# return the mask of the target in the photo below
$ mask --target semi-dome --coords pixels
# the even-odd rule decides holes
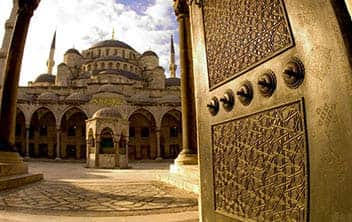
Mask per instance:
[[[55,79],[56,77],[54,75],[50,74],[45,73],[47,74],[42,74],[37,77],[35,81],[35,83],[50,83],[54,84],[55,83]]]
[[[65,55],[68,54],[73,54],[82,55],[80,53],[77,49],[72,48],[68,49],[65,53]]]
[[[57,102],[59,101],[59,96],[57,94],[50,92],[46,92],[42,93],[42,94],[38,96],[38,100],[40,101],[44,101]]]
[[[97,111],[93,116],[93,118],[122,118],[122,116],[118,111],[116,108],[112,108],[108,107],[109,108],[103,108]]]
[[[110,84],[106,84],[102,86],[101,86],[98,91],[101,92],[108,92],[115,93],[120,91],[118,89],[117,86]]]
[[[158,55],[153,51],[149,50],[145,52],[141,55],[144,56],[153,56],[159,58]]]
[[[82,93],[80,92],[76,92],[78,93],[73,93],[65,99],[67,100],[65,101],[83,101],[85,102],[89,100],[89,96]]]
[[[169,78],[165,79],[165,84],[167,87],[170,86],[180,86],[180,79],[178,78]]]
[[[117,47],[124,48],[132,50],[135,50],[132,47],[125,43],[121,41],[115,40],[107,40],[99,42],[95,44],[90,48],[106,47]]]

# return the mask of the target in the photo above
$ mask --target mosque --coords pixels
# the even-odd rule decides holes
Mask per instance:
[[[166,79],[165,70],[159,64],[159,57],[154,51],[139,52],[124,42],[112,39],[99,42],[87,49],[80,52],[73,48],[67,50],[64,55],[64,61],[57,66],[57,74],[53,76],[54,58],[56,38],[56,32],[53,39],[47,64],[48,72],[40,75],[25,87],[19,87],[18,92],[16,124],[16,146],[19,152],[25,157],[58,159],[87,159],[92,154],[110,154],[121,151],[116,151],[116,147],[125,147],[126,156],[128,160],[161,159],[176,158],[181,148],[182,140],[181,125],[180,79],[176,77],[175,53],[172,35],[170,47],[170,77]]]

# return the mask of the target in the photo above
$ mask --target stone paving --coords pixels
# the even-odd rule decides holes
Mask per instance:
[[[45,171],[45,176],[46,180],[41,182],[16,189],[0,192],[0,210],[22,212],[38,215],[44,215],[93,216],[117,216],[140,215],[164,213],[174,213],[176,212],[197,210],[197,196],[193,194],[165,184],[156,180],[155,172],[167,172],[165,168],[168,164],[160,164],[155,166],[146,164],[135,165],[131,170],[109,170],[87,169],[82,167],[82,164],[58,163],[29,163],[35,171]]]

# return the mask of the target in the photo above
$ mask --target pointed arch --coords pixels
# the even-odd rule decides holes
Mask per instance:
[[[154,159],[157,157],[156,136],[156,121],[154,115],[149,111],[143,108],[141,108],[134,111],[128,118],[130,127],[129,130],[129,159],[133,160],[134,159]]]
[[[181,112],[175,109],[172,109],[167,112],[162,116],[160,133],[160,137],[161,155],[164,158],[168,158],[175,159],[179,153],[181,149],[182,141],[182,117]]]

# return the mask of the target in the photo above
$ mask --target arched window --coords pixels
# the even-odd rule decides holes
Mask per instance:
[[[117,63],[116,66],[117,69],[120,69],[120,63]]]
[[[111,50],[107,49],[104,51],[106,51],[105,55],[106,53],[106,56],[109,56],[109,51]]]
[[[125,50],[122,50],[122,57],[125,58]]]
[[[39,132],[40,136],[47,136],[48,132],[48,128],[47,125],[41,125],[40,128]]]
[[[114,55],[116,56],[118,52],[118,50],[116,48],[114,51]]]
[[[127,68],[127,64],[124,64],[123,66],[123,70],[125,70],[126,72]]]
[[[68,136],[76,136],[76,130],[77,126],[75,125],[71,126],[68,128]]]
[[[108,69],[112,69],[113,67],[112,68],[113,65],[111,61],[108,65]]]
[[[105,69],[105,63],[101,63],[101,69]]]
[[[101,141],[100,143],[101,149],[100,153],[104,154],[109,153],[113,153],[114,151],[113,133],[112,133],[111,129],[107,128],[103,130],[101,134]]]

